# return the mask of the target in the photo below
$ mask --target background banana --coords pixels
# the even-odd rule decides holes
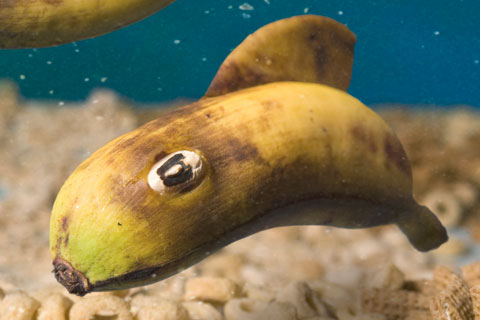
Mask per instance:
[[[32,48],[53,46],[97,36],[116,30],[142,19],[156,12],[176,0],[61,0],[0,0],[0,49],[11,48]]]

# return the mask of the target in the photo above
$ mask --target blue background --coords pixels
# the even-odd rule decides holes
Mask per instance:
[[[263,25],[278,19],[305,13],[326,15],[348,25],[358,38],[355,54],[354,70],[350,93],[368,104],[387,102],[433,104],[439,105],[466,104],[480,107],[480,0],[403,1],[399,0],[368,1],[352,0],[325,1],[313,0],[243,0],[178,0],[173,4],[151,17],[131,26],[101,37],[53,48],[0,51],[0,78],[10,78],[16,80],[24,97],[66,100],[82,100],[96,87],[109,87],[137,102],[154,102],[171,100],[180,97],[198,98],[202,96],[225,56],[250,33]],[[238,7],[246,2],[255,8],[251,11],[244,11]]]

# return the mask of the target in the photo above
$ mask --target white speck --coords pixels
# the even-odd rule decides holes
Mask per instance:
[[[340,10],[339,12],[338,10],[338,15],[343,15],[344,13],[344,12]]]
[[[28,57],[31,58],[33,57],[33,54],[28,54]]]
[[[61,101],[57,104],[60,106],[64,106],[65,103],[62,101]]]
[[[94,99],[92,102],[92,104],[97,104],[98,103],[98,99]]]
[[[445,314],[447,320],[451,320],[452,319],[450,315],[450,312],[448,303],[444,303],[443,306],[444,310],[444,314]]]
[[[177,39],[173,41],[175,45],[176,44],[179,44],[181,41]]]
[[[269,5],[270,5],[270,0],[264,0],[265,3]]]
[[[480,62],[480,60],[474,60],[475,65],[476,64],[479,64]]]
[[[434,34],[435,35],[437,36],[441,33],[439,31],[435,31]]]
[[[205,14],[209,14],[210,12],[210,10],[205,10],[204,12]]]
[[[303,11],[305,14],[309,12],[309,8],[307,7],[306,9],[305,7]]]
[[[233,9],[233,7],[234,6],[230,5],[226,8],[231,9]]]
[[[249,11],[254,10],[254,7],[248,3],[243,3],[243,4],[239,6],[240,11],[241,10],[244,10]]]
[[[46,63],[49,65],[53,64],[52,63],[52,61],[47,61]]]
[[[204,62],[208,60],[207,59],[206,57],[202,57],[202,59],[200,59]]]
[[[73,50],[77,53],[79,53],[81,51],[78,49]]]
[[[103,83],[104,83],[109,79],[107,77],[103,77],[99,80]]]
[[[26,76],[22,74],[22,75],[19,76],[19,77],[21,80],[25,80],[26,78]]]
[[[85,78],[84,79],[85,82],[89,82],[91,80],[87,77]]]
[[[50,90],[49,93],[51,96],[54,92],[54,90]]]
[[[252,16],[251,15],[246,13],[242,13],[243,18],[248,19]]]
[[[77,205],[75,205],[75,208],[78,209],[80,207],[77,203]]]

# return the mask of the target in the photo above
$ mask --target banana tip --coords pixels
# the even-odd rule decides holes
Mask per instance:
[[[55,258],[53,262],[54,267],[53,271],[58,282],[62,284],[68,291],[69,293],[78,295],[79,296],[83,296],[92,290],[89,282],[87,278],[80,272],[73,267],[70,263],[60,258]]]

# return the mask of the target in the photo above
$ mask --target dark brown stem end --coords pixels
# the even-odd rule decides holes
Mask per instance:
[[[53,272],[54,272],[56,280],[60,283],[67,289],[69,293],[78,295],[79,296],[83,296],[92,290],[88,280],[82,273],[78,271],[68,262],[60,258],[56,258],[53,262],[54,268]]]

